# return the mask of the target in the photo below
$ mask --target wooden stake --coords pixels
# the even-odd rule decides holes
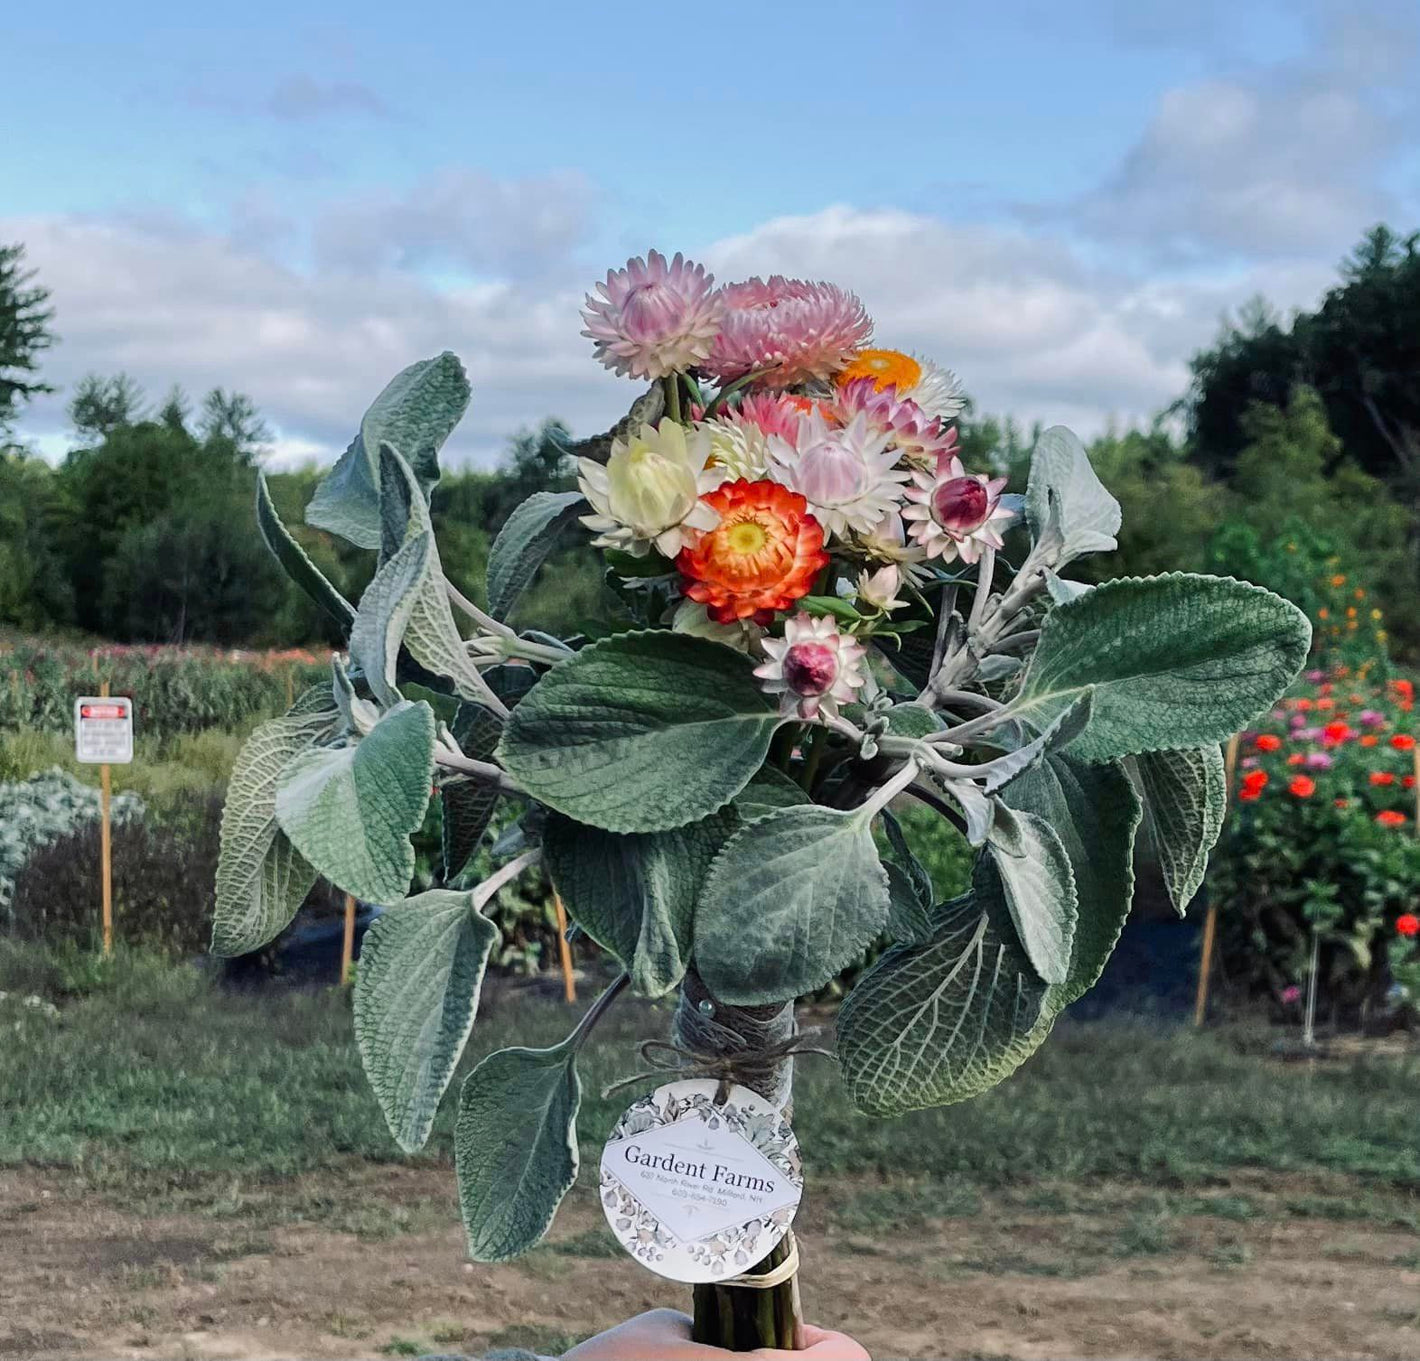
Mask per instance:
[[[1415,821],[1415,835],[1420,838],[1420,743],[1413,749],[1414,765]]]
[[[564,907],[558,894],[554,893],[554,900],[561,967],[563,975],[565,1000],[570,1004],[576,1002],[576,992],[571,951],[567,935],[568,924]]]
[[[108,958],[113,953],[112,881],[111,866],[111,790],[110,767],[107,763],[100,766],[101,794],[101,884],[103,955]],[[103,681],[100,685],[100,695],[106,699],[109,695],[109,682]]]
[[[356,910],[356,902],[354,896],[346,893],[344,903],[344,925],[340,979],[341,986],[349,986],[352,975],[354,935]]]
[[[286,706],[289,711],[294,702],[294,669],[288,664],[285,675]]]
[[[1210,901],[1206,916],[1195,1002],[1194,1022],[1195,1028],[1200,1028],[1205,1024],[1209,987],[1216,933],[1217,911],[1216,903]],[[1237,763],[1240,734],[1234,734],[1229,740],[1225,749],[1225,800],[1231,799],[1233,781]]]

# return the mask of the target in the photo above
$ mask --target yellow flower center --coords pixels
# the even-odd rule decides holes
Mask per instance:
[[[733,525],[726,532],[725,541],[728,548],[734,553],[748,555],[756,554],[765,547],[768,537],[764,527],[755,521],[747,520]]]
[[[897,351],[881,349],[866,349],[858,352],[846,368],[838,374],[836,381],[841,386],[860,378],[871,378],[877,391],[889,386],[895,387],[900,394],[906,394],[921,381],[922,373],[921,365],[909,355]]]

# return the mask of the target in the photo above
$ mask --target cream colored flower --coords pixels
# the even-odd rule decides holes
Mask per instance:
[[[725,477],[724,469],[706,468],[710,458],[710,437],[667,418],[657,426],[643,425],[638,433],[615,443],[605,466],[588,459],[579,460],[579,485],[596,513],[582,518],[581,523],[597,535],[593,546],[615,548],[641,557],[653,546],[667,558],[674,558],[687,543],[693,543],[700,532],[717,527],[719,515],[699,499],[703,493],[714,490]]]

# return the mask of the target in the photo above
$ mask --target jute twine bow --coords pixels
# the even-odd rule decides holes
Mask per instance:
[[[811,1042],[819,1037],[820,1031],[812,1028],[758,1048],[742,1048],[716,1054],[691,1049],[667,1040],[647,1039],[637,1048],[646,1068],[606,1087],[602,1095],[606,1098],[634,1084],[674,1074],[679,1079],[716,1078],[720,1082],[713,1100],[717,1106],[728,1100],[731,1088],[738,1080],[751,1087],[755,1077],[772,1072],[778,1064],[793,1056],[810,1054],[836,1059],[834,1052]]]

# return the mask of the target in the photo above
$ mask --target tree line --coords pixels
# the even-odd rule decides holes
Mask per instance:
[[[1282,318],[1262,300],[1251,301],[1192,362],[1191,388],[1147,429],[1106,433],[1089,446],[1097,471],[1123,505],[1125,529],[1118,552],[1098,561],[1097,576],[1194,569],[1228,573],[1278,589],[1316,613],[1318,577],[1346,575],[1364,593],[1365,607],[1332,625],[1343,637],[1420,653],[1420,274],[1420,232],[1403,238],[1382,225],[1367,233],[1317,308]],[[26,265],[22,246],[0,246],[0,625],[31,632],[75,630],[123,641],[284,644],[328,638],[322,618],[269,562],[251,519],[254,484],[268,430],[249,397],[218,387],[195,405],[177,388],[155,404],[126,375],[90,376],[77,384],[68,404],[74,446],[55,466],[22,449],[13,439],[15,420],[29,399],[46,391],[40,364],[54,338],[48,294]],[[433,507],[445,568],[456,583],[480,582],[492,537],[513,507],[534,490],[572,485],[567,428],[551,419],[515,437],[497,469],[448,473],[435,491]],[[312,557],[345,593],[357,598],[372,568],[367,555],[302,524],[304,507],[322,473],[314,467],[270,475],[273,499]],[[588,554],[560,553],[526,604],[526,621],[548,628],[616,608]],[[970,410],[961,422],[963,451],[970,465],[1023,469],[1038,431]]]

